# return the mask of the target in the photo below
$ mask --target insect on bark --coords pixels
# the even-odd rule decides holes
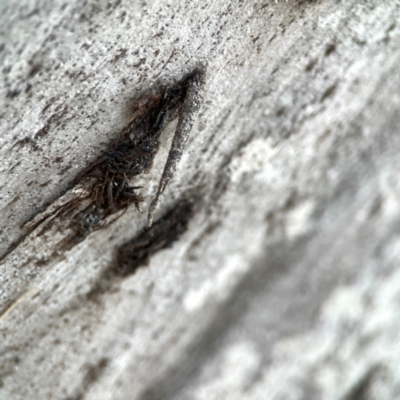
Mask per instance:
[[[29,234],[41,225],[41,229],[35,235],[40,236],[54,225],[56,229],[66,231],[60,246],[63,251],[69,249],[86,238],[92,231],[97,230],[114,221],[122,215],[129,205],[134,204],[140,212],[140,205],[146,198],[137,191],[142,187],[129,185],[131,179],[150,170],[155,156],[160,146],[160,136],[166,125],[177,117],[178,122],[171,146],[155,197],[151,203],[148,212],[148,227],[152,225],[154,216],[162,195],[169,186],[181,158],[201,102],[201,90],[204,83],[204,71],[196,68],[175,84],[151,89],[141,96],[136,103],[131,120],[119,134],[107,151],[78,175],[64,195],[54,201],[43,213],[39,213],[24,225]],[[118,213],[114,218],[109,217]]]
[[[186,91],[184,95],[183,102],[178,110],[179,118],[177,127],[174,136],[165,167],[160,180],[156,196],[150,205],[148,213],[148,227],[152,225],[155,212],[160,202],[161,196],[168,187],[176,171],[177,166],[180,161],[197,113],[200,107],[202,99],[200,94],[204,81],[204,76],[203,72],[196,70],[188,76],[184,81],[184,86],[186,86]]]

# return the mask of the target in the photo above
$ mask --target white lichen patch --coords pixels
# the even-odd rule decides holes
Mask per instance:
[[[258,138],[249,143],[243,150],[242,155],[233,163],[235,169],[231,178],[233,183],[236,182],[240,182],[243,176],[250,173],[252,175],[265,170],[269,165],[271,161],[277,152],[277,148],[273,146],[270,140]]]
[[[226,300],[229,295],[249,269],[250,267],[249,262],[239,255],[235,254],[228,258],[225,264],[215,276],[206,280],[200,287],[189,291],[183,299],[183,306],[187,312],[194,312],[204,307],[209,301],[212,302],[216,301],[219,302]]]
[[[286,222],[286,232],[287,236],[291,239],[295,239],[297,237],[307,233],[311,229],[312,223],[312,219],[311,219],[315,206],[314,201],[304,201],[294,208],[287,213]]]

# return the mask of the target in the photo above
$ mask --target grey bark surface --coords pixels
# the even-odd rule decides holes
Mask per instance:
[[[344,1],[156,1],[18,1],[0,1],[0,210],[0,399],[121,400],[202,399],[334,399],[347,400],[400,398],[400,323],[399,312],[400,284],[400,132],[400,2],[396,0]],[[147,266],[102,288],[104,273],[114,261],[116,248],[146,229],[148,216],[131,206],[123,216],[67,251],[53,252],[64,231],[56,225],[40,234],[23,223],[44,211],[66,191],[79,173],[98,158],[129,121],[138,96],[156,86],[173,84],[201,64],[206,68],[203,100],[177,170],[155,216],[155,221],[188,193],[201,199],[185,233],[173,245],[154,254]],[[131,182],[147,197],[145,212],[155,194],[176,126],[176,120],[167,126],[152,170]]]

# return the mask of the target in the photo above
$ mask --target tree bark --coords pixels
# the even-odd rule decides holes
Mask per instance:
[[[176,1],[4,1],[0,3],[1,118],[0,240],[0,399],[136,399],[140,400],[171,399],[395,399],[399,389],[400,325],[398,316],[400,243],[400,186],[398,176],[400,164],[400,50],[399,1],[236,1],[232,2]],[[129,187],[145,199],[139,212],[133,204],[106,218],[88,222],[93,215],[73,201],[83,198],[88,171],[110,170],[110,161],[133,120],[136,132],[155,135],[154,160],[145,172],[129,177]],[[193,109],[193,125],[169,188],[164,193],[151,228],[147,227],[147,211],[157,189],[175,132],[189,109],[182,79],[200,68],[204,75],[198,111]],[[103,205],[121,193],[113,182],[104,191]],[[139,261],[121,268],[121,250],[125,259]],[[179,95],[165,95],[180,87]]]

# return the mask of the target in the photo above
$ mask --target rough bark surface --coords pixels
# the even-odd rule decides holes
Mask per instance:
[[[236,1],[94,1],[0,1],[0,156],[1,160],[0,191],[0,399],[103,400],[318,399],[363,400],[400,398],[400,269],[400,132],[400,2],[396,0]],[[200,65],[204,67],[203,101],[172,183],[162,197],[152,232],[146,234],[147,215],[130,206],[121,218],[68,247],[58,248],[66,234],[60,220],[40,230],[30,223],[58,205],[78,175],[106,151],[130,120],[141,94],[177,82]],[[176,126],[176,118],[162,131],[160,148],[150,172],[136,177],[130,182],[146,197],[145,212],[155,194]],[[112,273],[120,248],[133,248],[149,264],[125,275]],[[185,199],[196,199],[192,215],[182,216],[172,210]]]

